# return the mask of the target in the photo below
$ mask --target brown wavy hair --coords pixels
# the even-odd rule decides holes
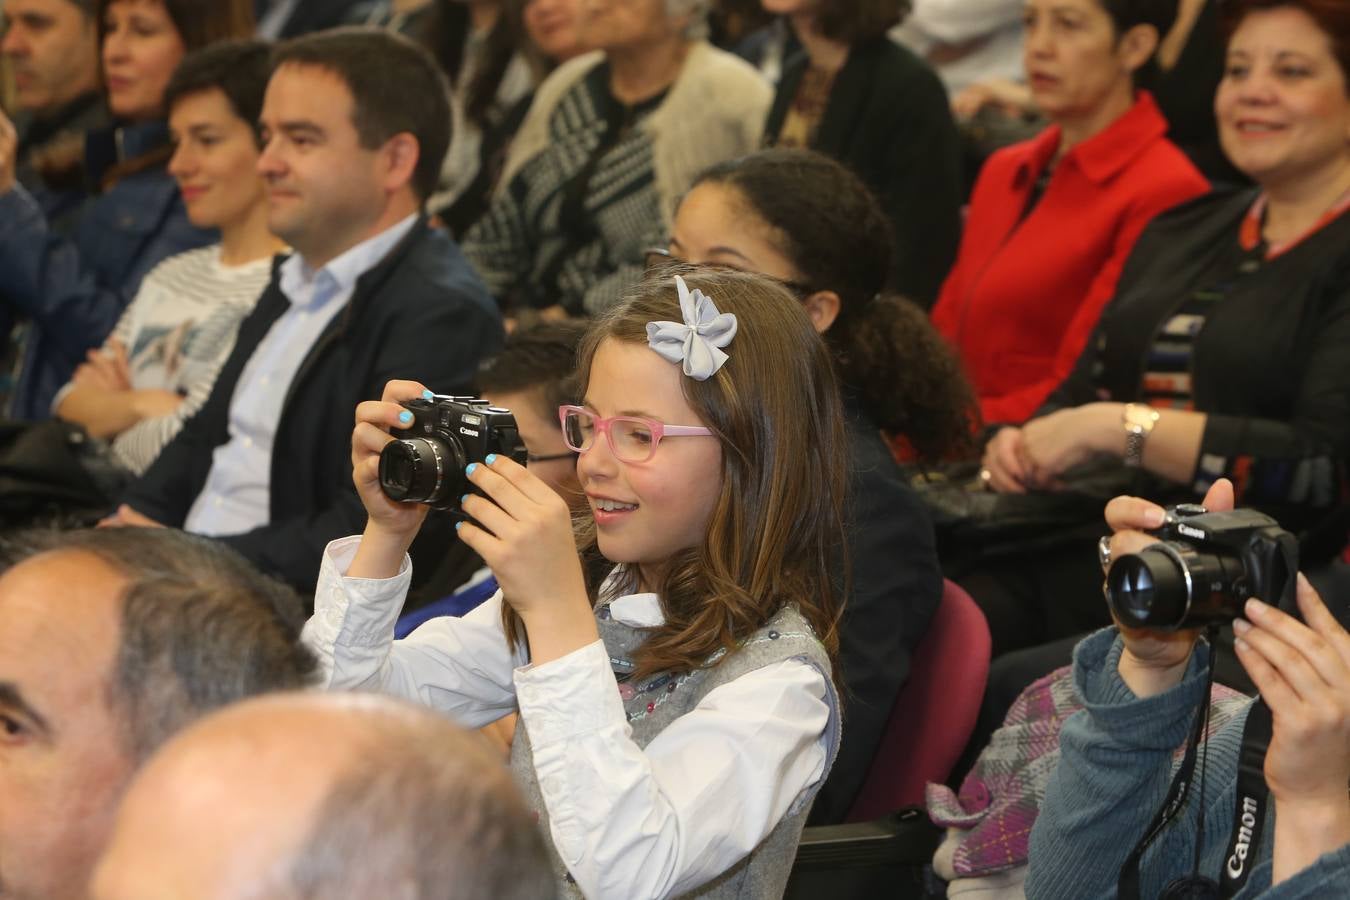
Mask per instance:
[[[775,281],[752,273],[676,268],[691,289],[701,289],[723,312],[737,315],[738,332],[726,351],[730,359],[708,380],[682,379],[685,398],[703,423],[714,432],[722,448],[722,487],[702,542],[671,559],[656,589],[667,623],[652,632],[635,655],[636,677],[696,670],[720,649],[732,651],[787,604],[795,604],[834,661],[837,654],[840,599],[848,589],[833,573],[844,571],[843,524],[847,458],[841,398],[829,351],[796,298]],[[580,346],[578,384],[588,385],[594,353],[605,340],[645,344],[647,322],[682,319],[673,277],[645,280],[626,300],[595,321]],[[593,518],[586,511],[576,524],[582,560],[594,560],[599,554]],[[618,591],[633,591],[638,585],[636,566],[624,564],[616,574]],[[522,633],[514,613],[504,606],[508,636]]]

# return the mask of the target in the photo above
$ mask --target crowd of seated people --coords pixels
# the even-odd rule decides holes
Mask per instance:
[[[111,900],[160,896],[289,897],[783,897],[806,827],[844,823],[869,789],[884,744],[913,680],[944,598],[968,593],[993,638],[988,689],[965,757],[930,775],[940,782],[1007,763],[999,725],[1024,689],[1055,685],[1075,712],[1040,722],[1039,776],[999,878],[952,886],[1000,897],[1193,896],[1186,889],[1278,900],[1350,891],[1350,606],[1336,577],[1350,557],[1350,332],[1350,7],[1337,0],[249,0],[0,0],[0,896]],[[1154,631],[1117,625],[1102,595],[1103,568],[1148,545],[1167,505],[1259,509],[1293,534],[1308,584],[1236,607],[1221,630]],[[387,462],[419,401],[474,396],[511,413],[519,436],[476,456],[437,441],[420,461],[441,506],[398,497]],[[980,160],[970,195],[967,115],[991,103],[1040,130]],[[1242,697],[1207,732],[1196,723],[1215,678]],[[954,797],[974,819],[1002,801],[979,779]],[[1251,762],[1258,729],[1271,731],[1263,766]],[[453,426],[480,439],[472,414]]]

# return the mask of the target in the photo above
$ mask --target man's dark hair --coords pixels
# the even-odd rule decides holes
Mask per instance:
[[[538,391],[542,402],[541,410],[547,419],[554,418],[558,406],[579,402],[579,387],[575,381],[577,350],[582,337],[589,327],[589,322],[573,319],[543,322],[517,331],[508,336],[500,353],[483,364],[477,376],[477,388],[481,393]]]
[[[353,124],[364,148],[375,150],[399,133],[410,133],[418,141],[419,155],[411,185],[419,200],[424,201],[434,192],[451,138],[451,116],[446,79],[428,52],[408,39],[386,30],[368,27],[344,27],[302,36],[278,45],[272,53],[273,70],[288,64],[319,67],[332,72],[342,79],[353,96]]]
[[[246,122],[258,133],[263,101],[270,74],[271,47],[265,42],[256,40],[220,42],[187,55],[174,72],[165,92],[165,108],[171,112],[176,103],[185,97],[216,89],[222,92],[236,116]]]
[[[413,717],[371,712],[368,744],[340,778],[317,811],[313,828],[293,860],[290,875],[297,897],[307,900],[341,896],[381,897],[390,900],[430,900],[452,896],[460,900],[534,900],[555,895],[555,882],[540,830],[502,763],[487,752],[475,737],[421,709]]]
[[[312,683],[318,663],[298,639],[304,619],[304,604],[291,588],[260,573],[234,550],[216,541],[170,529],[117,528],[68,531],[34,531],[8,538],[3,550],[4,561],[11,565],[42,553],[86,553],[98,559],[125,577],[119,648],[108,688],[109,706],[121,715],[129,755],[141,762],[168,738],[207,712],[239,700],[273,691],[303,688]]]

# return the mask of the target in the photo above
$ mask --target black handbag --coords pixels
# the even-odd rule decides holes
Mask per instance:
[[[914,469],[909,473],[911,484],[923,499],[933,521],[944,569],[959,569],[979,561],[1046,550],[1075,541],[1087,541],[1105,532],[1103,513],[1106,502],[1117,495],[1137,492],[1137,471],[1109,462],[1085,465],[1066,474],[1067,489],[1014,495],[989,491],[979,476],[979,462],[966,462],[939,468]]]
[[[45,523],[90,524],[112,510],[116,491],[129,477],[116,465],[104,444],[91,438],[78,426],[56,420],[38,422],[0,421],[0,527],[5,529]]]

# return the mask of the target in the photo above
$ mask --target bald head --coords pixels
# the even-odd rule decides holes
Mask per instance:
[[[144,768],[129,791],[92,889],[95,900],[157,900],[190,896],[207,900],[273,900],[383,897],[392,900],[510,900],[551,896],[552,882],[539,831],[502,765],[478,738],[429,711],[386,698],[365,695],[291,694],[245,702],[211,715],[170,741]]]

